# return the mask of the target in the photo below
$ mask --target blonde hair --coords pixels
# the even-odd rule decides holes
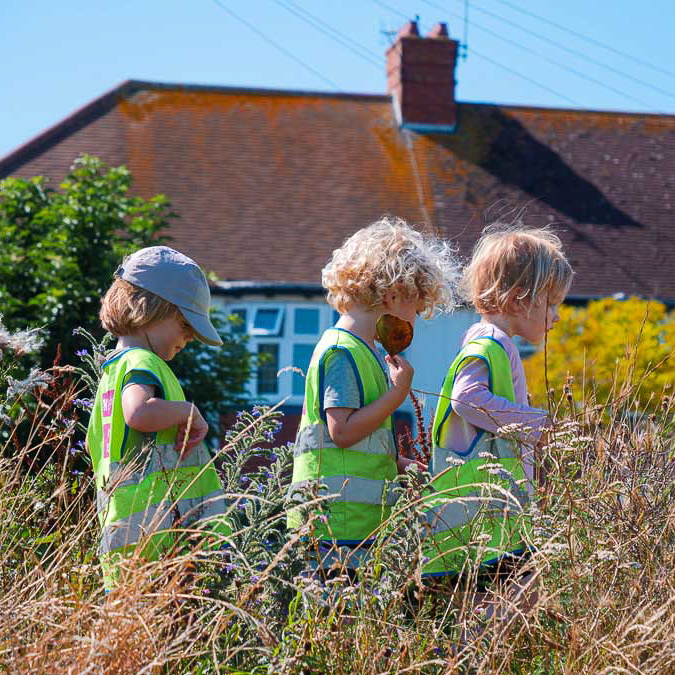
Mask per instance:
[[[545,228],[527,228],[520,223],[508,226],[497,223],[487,228],[475,246],[470,264],[465,269],[462,281],[462,288],[465,299],[473,304],[480,314],[511,313],[520,301],[529,309],[541,294],[545,293],[556,299],[563,299],[570,287],[574,273],[564,254],[561,241],[555,233]]]
[[[456,306],[455,288],[459,273],[459,266],[449,244],[432,235],[423,234],[409,226],[402,219],[385,217],[370,225],[359,230],[346,240],[340,248],[334,250],[331,259],[322,272],[322,284],[327,291],[327,302],[342,314],[353,302],[370,309],[382,306],[388,290],[395,288],[407,299],[420,299],[420,313],[430,318],[436,309],[450,311]]]
[[[151,292],[140,288],[120,278],[116,278],[102,300],[99,318],[104,328],[116,336],[131,335],[137,330],[159,321],[172,317],[181,317],[180,310],[174,305]]]

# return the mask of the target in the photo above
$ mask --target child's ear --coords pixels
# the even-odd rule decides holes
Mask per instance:
[[[389,309],[393,306],[396,301],[397,297],[397,292],[395,288],[390,288],[386,293],[382,301],[382,305],[385,309]]]
[[[527,292],[523,289],[519,287],[515,287],[511,293],[508,302],[508,309],[507,313],[513,315],[517,315],[521,313],[529,311],[530,305],[527,295]]]

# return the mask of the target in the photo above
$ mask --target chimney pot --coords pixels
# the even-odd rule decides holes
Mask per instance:
[[[397,35],[397,40],[402,37],[419,36],[419,32],[418,27],[416,21],[410,20],[400,29]]]
[[[448,34],[447,24],[444,22],[439,22],[433,26],[427,37],[432,38],[449,38],[449,32]]]

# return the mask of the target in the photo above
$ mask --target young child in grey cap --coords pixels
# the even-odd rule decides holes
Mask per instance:
[[[97,489],[97,510],[102,531],[100,553],[106,589],[114,587],[120,580],[120,558],[136,555],[145,560],[153,560],[176,545],[178,533],[198,529],[207,532],[213,546],[222,547],[231,531],[225,517],[227,508],[222,487],[209,454],[202,442],[209,428],[196,406],[186,401],[182,388],[167,363],[194,338],[216,347],[223,343],[209,319],[210,291],[203,273],[192,259],[166,246],[143,248],[128,257],[116,271],[114,281],[101,302],[100,320],[104,328],[118,337],[117,345],[104,364],[87,432],[87,447],[92,459]]]

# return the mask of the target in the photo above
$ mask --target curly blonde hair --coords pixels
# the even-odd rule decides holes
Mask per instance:
[[[353,302],[367,308],[376,308],[382,305],[388,291],[394,288],[408,299],[419,299],[421,314],[427,318],[433,316],[435,310],[450,311],[456,306],[456,284],[459,277],[459,265],[455,258],[455,253],[448,243],[434,236],[417,231],[398,218],[384,217],[378,221],[359,230],[346,240],[341,247],[333,252],[331,259],[322,272],[322,284],[327,291],[327,303],[343,314]]]
[[[560,238],[551,230],[544,228],[529,228],[520,223],[509,225],[497,223],[486,228],[474,248],[471,261],[464,271],[461,287],[465,299],[473,304],[480,314],[512,313],[517,303],[524,303],[528,309],[544,292],[553,299],[562,301],[569,290],[574,273],[563,252]]]
[[[124,336],[133,334],[134,332],[151,324],[172,317],[181,318],[180,310],[174,305],[151,292],[140,288],[120,278],[116,278],[102,299],[99,317],[104,328],[116,336]]]

